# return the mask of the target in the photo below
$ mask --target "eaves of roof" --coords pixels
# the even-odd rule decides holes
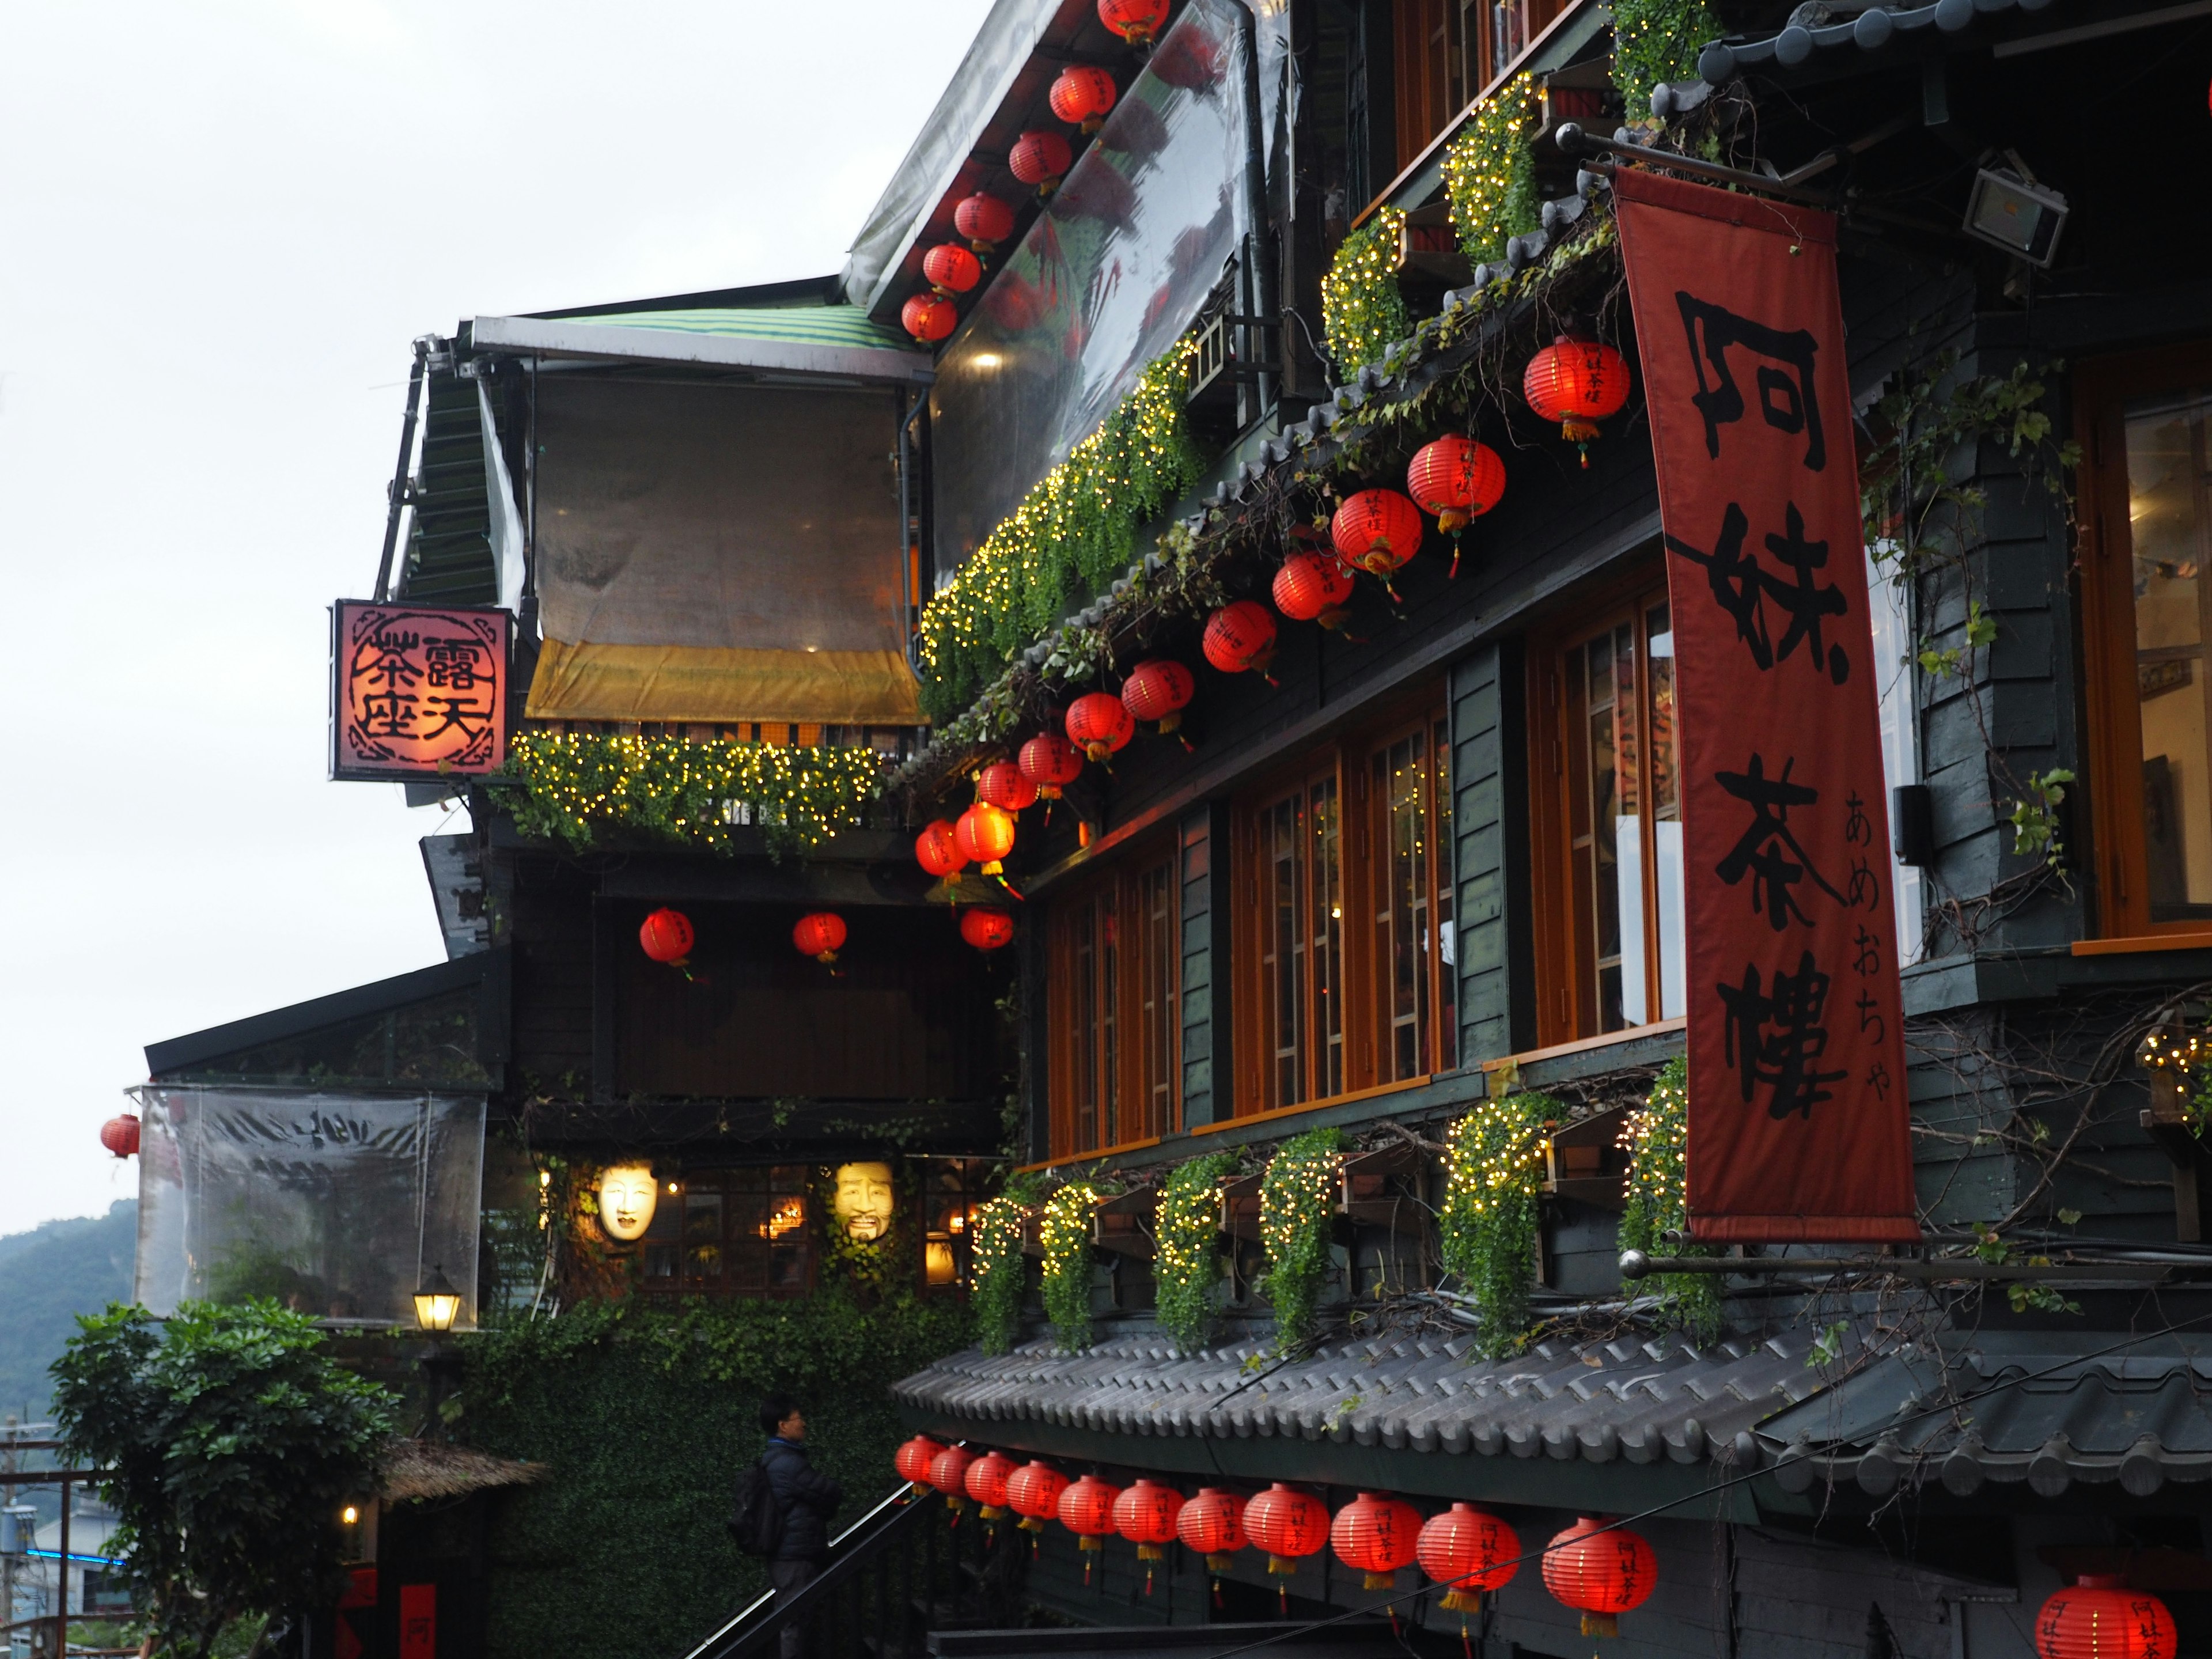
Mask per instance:
[[[1807,13],[1826,14],[1826,6],[1800,7],[1786,27],[1768,36],[1727,39],[1707,44],[1699,55],[1697,70],[1703,81],[1716,85],[1747,69],[1795,70],[1820,56],[1850,51],[1865,54],[1917,43],[1941,45],[2002,14],[2032,15],[2045,9],[2053,0],[1935,0],[1935,3],[1905,7],[1870,6],[1849,20],[1822,23],[1795,21]]]
[[[925,384],[934,379],[933,357],[908,347],[854,307],[838,306],[670,310],[611,313],[586,318],[477,317],[470,325],[469,343],[475,350],[499,349],[587,359],[631,360],[900,384]]]

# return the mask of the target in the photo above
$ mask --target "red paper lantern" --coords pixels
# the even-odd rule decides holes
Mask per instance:
[[[1134,732],[1134,722],[1121,699],[1109,693],[1094,692],[1075,699],[1066,714],[1065,725],[1068,738],[1083,749],[1091,761],[1103,763],[1129,742]]]
[[[1264,677],[1276,643],[1275,623],[1265,607],[1249,599],[1235,601],[1214,611],[1209,618],[1202,640],[1203,654],[1210,664],[1223,672],[1258,672]]]
[[[141,1121],[135,1114],[124,1113],[107,1120],[101,1127],[100,1136],[101,1146],[119,1159],[127,1158],[139,1152],[141,1141]]]
[[[1317,1498],[1279,1482],[1246,1501],[1243,1516],[1244,1528],[1252,1543],[1269,1553],[1268,1571],[1273,1576],[1293,1575],[1297,1559],[1317,1553],[1328,1541],[1330,1526],[1329,1512]]]
[[[945,243],[931,247],[923,258],[922,273],[939,295],[947,298],[972,290],[981,279],[981,267],[976,254],[957,243]]]
[[[1546,420],[1560,422],[1563,438],[1581,448],[1583,466],[1588,467],[1587,444],[1600,436],[1597,422],[1619,412],[1626,402],[1631,385],[1630,370],[1620,352],[1601,342],[1572,339],[1564,335],[1533,356],[1524,374],[1524,397],[1535,414]]]
[[[1007,812],[1017,813],[1036,802],[1040,787],[1024,775],[1017,762],[1000,761],[983,767],[977,777],[977,796],[981,799]]]
[[[1407,470],[1407,491],[1422,509],[1437,517],[1440,530],[1455,534],[1473,519],[1486,513],[1501,499],[1506,480],[1503,459],[1487,446],[1463,434],[1445,434],[1425,446],[1413,455]]]
[[[1015,844],[1015,823],[1009,814],[987,802],[977,801],[963,813],[955,826],[956,841],[960,851],[980,866],[981,874],[996,876],[1002,872],[1002,860]]]
[[[989,1450],[967,1466],[963,1482],[967,1495],[979,1503],[981,1517],[987,1522],[1000,1518],[1008,1502],[1007,1489],[1008,1480],[1019,1467],[997,1449]]]
[[[1054,114],[1062,121],[1080,126],[1085,133],[1096,133],[1115,101],[1118,92],[1112,76],[1103,69],[1088,65],[1071,65],[1061,71],[1049,91],[1049,104]]]
[[[1015,224],[1014,210],[1000,198],[980,191],[962,200],[954,210],[953,222],[957,233],[969,239],[971,248],[979,254],[986,253],[1012,235]]]
[[[1060,1498],[1070,1484],[1066,1477],[1048,1464],[1034,1460],[1010,1476],[1007,1485],[1008,1504],[1021,1516],[1020,1528],[1035,1533],[1042,1531],[1045,1522],[1057,1514]]]
[[[804,915],[793,927],[793,942],[800,953],[812,957],[828,966],[835,964],[837,952],[847,940],[847,927],[842,917],[833,912],[818,912]]]
[[[1340,628],[1348,615],[1346,607],[1354,591],[1354,575],[1334,554],[1305,550],[1290,555],[1274,578],[1272,592],[1276,609],[1292,620],[1317,622],[1325,628]]]
[[[1140,662],[1132,670],[1121,691],[1121,700],[1129,714],[1137,720],[1156,721],[1161,735],[1171,733],[1180,726],[1182,709],[1188,705],[1194,690],[1194,677],[1184,665],[1172,659],[1155,659]]]
[[[969,861],[957,845],[953,823],[939,819],[932,821],[917,837],[915,848],[918,861],[927,872],[943,880],[957,874]]]
[[[1028,740],[1018,753],[1018,763],[1024,775],[1037,785],[1040,795],[1048,800],[1060,798],[1064,787],[1079,775],[1085,761],[1082,754],[1070,740],[1057,732],[1043,732]]]
[[[1364,1588],[1370,1590],[1394,1589],[1395,1573],[1416,1560],[1422,1518],[1412,1505],[1388,1496],[1364,1492],[1338,1512],[1329,1528],[1330,1542],[1340,1559],[1364,1574]]]
[[[1178,1516],[1185,1503],[1179,1492],[1141,1476],[1116,1499],[1113,1512],[1115,1528],[1121,1536],[1137,1544],[1139,1559],[1146,1565],[1146,1595],[1152,1594],[1154,1566],[1165,1559],[1164,1547],[1176,1540]]]
[[[957,310],[950,301],[939,295],[918,294],[908,298],[901,311],[902,325],[919,343],[928,344],[941,342],[951,333],[958,322]]]
[[[640,943],[648,958],[667,965],[680,967],[688,958],[695,943],[695,931],[684,914],[667,907],[654,910],[644,920],[640,930]]]
[[[895,1455],[895,1466],[898,1474],[908,1481],[917,1495],[930,1490],[929,1474],[931,1463],[945,1447],[928,1436],[918,1434],[899,1447]]]
[[[2157,1596],[2124,1588],[2124,1579],[2117,1576],[2085,1576],[2072,1588],[2060,1589],[2045,1601],[2036,1618],[2035,1643],[2040,1659],[2173,1659],[2177,1645],[2176,1626],[2168,1608]]]
[[[1546,1587],[1559,1601],[1582,1613],[1581,1631],[1584,1636],[1617,1636],[1619,1614],[1642,1604],[1656,1586],[1656,1559],[1650,1545],[1639,1534],[1585,1516],[1553,1539],[1543,1553],[1541,1569]]]
[[[1133,44],[1143,44],[1152,40],[1166,22],[1170,13],[1169,0],[1098,0],[1098,15],[1105,27]]]
[[[1516,1572],[1521,1546],[1516,1531],[1501,1518],[1462,1502],[1455,1502],[1450,1510],[1431,1517],[1420,1529],[1416,1558],[1429,1577],[1449,1587],[1442,1604],[1445,1609],[1466,1613],[1480,1611],[1480,1594],[1502,1588]]]
[[[1058,1504],[1058,1516],[1063,1525],[1076,1534],[1085,1564],[1085,1583],[1090,1583],[1091,1557],[1103,1550],[1103,1540],[1115,1531],[1114,1507],[1121,1494],[1120,1489],[1087,1473],[1063,1492]]]
[[[1419,551],[1425,532],[1420,511],[1410,498],[1393,489],[1372,489],[1355,493],[1342,502],[1331,521],[1330,534],[1335,550],[1346,563],[1386,581]]]
[[[939,1451],[931,1462],[928,1474],[929,1485],[956,1503],[964,1498],[966,1469],[975,1460],[976,1455],[960,1446],[947,1446]]]
[[[1202,1487],[1197,1496],[1184,1504],[1177,1516],[1177,1535],[1187,1547],[1205,1557],[1209,1571],[1218,1574],[1229,1569],[1229,1555],[1247,1547],[1249,1540],[1243,1522],[1243,1504],[1235,1495],[1219,1488]]]
[[[975,907],[964,910],[961,915],[959,927],[963,940],[976,949],[988,951],[1002,947],[1012,941],[1015,932],[1013,918],[1006,910],[992,907]]]
[[[1066,173],[1073,160],[1068,142],[1057,132],[1038,129],[1022,133],[1009,154],[1008,166],[1014,177],[1022,183],[1036,187],[1040,195],[1048,195]]]

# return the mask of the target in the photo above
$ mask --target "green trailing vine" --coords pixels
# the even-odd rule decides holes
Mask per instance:
[[[921,627],[921,703],[933,718],[942,720],[964,708],[1029,642],[1126,569],[1136,551],[1136,531],[1168,506],[1198,474],[1201,464],[1185,416],[1186,391],[1195,345],[1186,338],[1146,369],[1133,389],[1097,432],[1076,444],[1066,460],[1046,475],[924,607]]]
[[[1047,1317],[1062,1349],[1079,1353],[1091,1346],[1091,1300],[1093,1213],[1104,1194],[1088,1182],[1075,1181],[1064,1183],[1044,1205],[1039,1226],[1043,1253],[1042,1298]]]
[[[1488,1358],[1505,1358],[1524,1346],[1531,1323],[1530,1298],[1534,1280],[1547,1126],[1563,1115],[1558,1102],[1540,1092],[1523,1091],[1485,1100],[1453,1126],[1447,1135],[1445,1201],[1438,1219],[1442,1263],[1474,1304],[1481,1321],[1476,1346]]]
[[[1686,1231],[1686,1066],[1679,1056],[1660,1071],[1644,1106],[1628,1113],[1618,1143],[1627,1152],[1626,1205],[1618,1231],[1620,1249],[1671,1255],[1711,1255],[1710,1247],[1665,1247],[1662,1233]],[[1663,1318],[1701,1345],[1717,1340],[1722,1324],[1720,1281],[1717,1274],[1663,1274],[1630,1288],[1633,1294],[1656,1294]]]
[[[1232,1153],[1215,1152],[1187,1161],[1172,1170],[1164,1185],[1155,1218],[1156,1318],[1182,1353],[1193,1353],[1202,1348],[1222,1301],[1223,1263],[1218,1243],[1220,1223],[1219,1181],[1235,1169],[1237,1161]]]
[[[1410,336],[1413,327],[1396,275],[1406,216],[1401,210],[1385,207],[1345,238],[1322,281],[1322,310],[1325,342],[1340,379],[1350,382],[1362,366],[1380,360],[1386,348]]]
[[[1517,75],[1481,108],[1448,147],[1442,165],[1452,219],[1462,251],[1473,263],[1491,263],[1504,258],[1506,240],[1539,228],[1541,208],[1536,185],[1531,132],[1538,113],[1534,79],[1526,71]]]
[[[1023,1244],[1028,1218],[1039,1196],[1035,1177],[1018,1176],[1009,1181],[1004,1192],[976,1211],[971,1244],[971,1301],[978,1342],[987,1354],[1001,1355],[1010,1352],[1018,1336],[1025,1275]]]
[[[1692,80],[1700,48],[1725,33],[1703,0],[1612,0],[1613,40],[1611,75],[1632,120],[1649,110],[1651,92],[1659,82]]]
[[[1267,1267],[1261,1286],[1274,1311],[1279,1350],[1287,1351],[1308,1341],[1313,1335],[1320,1293],[1331,1266],[1331,1223],[1338,1206],[1338,1178],[1342,1159],[1341,1131],[1328,1127],[1310,1131],[1283,1143],[1267,1168],[1261,1191],[1261,1226]]]
[[[732,820],[760,827],[772,852],[783,856],[808,850],[837,831],[860,824],[865,804],[880,789],[882,757],[866,748],[778,746],[720,741],[695,743],[683,738],[526,732],[514,736],[507,761],[487,781],[513,813],[520,833],[584,851],[598,847],[613,832],[726,854],[732,850]]]

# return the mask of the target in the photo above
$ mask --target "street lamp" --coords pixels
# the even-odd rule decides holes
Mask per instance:
[[[437,1335],[450,1332],[458,1313],[462,1297],[443,1273],[441,1266],[434,1266],[430,1273],[413,1296],[416,1321],[420,1329]]]

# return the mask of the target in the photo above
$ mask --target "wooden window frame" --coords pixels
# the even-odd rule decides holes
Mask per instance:
[[[2084,462],[2078,471],[2079,580],[2087,722],[2087,760],[2098,938],[2156,939],[2212,933],[2212,923],[2197,918],[2155,922],[2148,915],[2149,870],[2142,835],[2143,800],[2141,715],[2137,685],[2132,539],[2124,410],[2130,399],[2212,383],[2212,339],[2082,362],[2074,380],[2075,426]]]
[[[1176,844],[1171,838],[1153,838],[1092,878],[1052,898],[1046,919],[1048,1031],[1047,1079],[1051,1157],[1054,1161],[1150,1143],[1181,1128],[1181,921]],[[1096,1050],[1086,1057],[1081,1035],[1103,1030],[1109,992],[1115,1038],[1110,1127],[1098,1122],[1087,1135],[1079,1120],[1079,1073],[1087,1060],[1099,1062]],[[1164,872],[1166,900],[1164,951],[1156,957],[1146,888]],[[1091,924],[1091,1009],[1079,1007],[1081,926],[1086,916]],[[1147,1079],[1154,1048],[1164,1047],[1166,1092],[1164,1103]],[[1109,919],[1115,931],[1110,975],[1101,970],[1105,945],[1097,923]],[[1165,974],[1164,992],[1147,1011],[1147,991],[1155,969]],[[1100,1106],[1110,1103],[1102,1087]]]
[[[655,1226],[666,1212],[686,1218],[696,1188],[700,1197],[713,1194],[720,1217],[714,1244],[720,1262],[711,1279],[684,1272],[694,1243],[705,1243],[690,1231],[687,1220],[679,1219],[672,1238],[649,1230],[641,1243],[637,1270],[642,1291],[655,1297],[702,1296],[720,1299],[793,1299],[811,1293],[820,1268],[820,1255],[812,1231],[818,1222],[817,1200],[803,1164],[741,1165],[699,1170],[665,1182],[657,1201]],[[758,1195],[769,1201],[798,1200],[800,1208],[797,1229],[802,1271],[796,1284],[754,1285],[734,1284],[735,1212],[744,1200]],[[674,1248],[678,1271],[672,1275],[653,1275],[649,1269],[656,1250]],[[763,1192],[749,1191],[749,1176],[753,1170],[767,1170],[760,1178]],[[778,1190],[775,1170],[795,1172],[787,1177],[797,1184]],[[680,1190],[671,1194],[665,1184],[675,1184]]]

